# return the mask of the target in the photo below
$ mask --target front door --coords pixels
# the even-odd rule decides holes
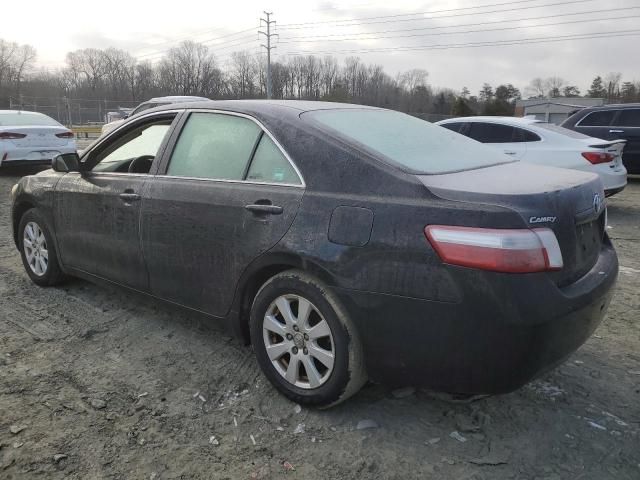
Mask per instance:
[[[149,273],[151,292],[162,298],[218,316],[224,316],[230,308],[238,280],[250,262],[277,243],[288,230],[296,214],[304,190],[302,180],[280,147],[254,120],[243,116],[223,113],[194,112],[190,114],[176,142],[167,164],[161,167],[162,173],[150,180],[148,194],[142,206],[142,242]]]
[[[140,210],[151,167],[169,130],[175,114],[138,122],[118,135],[109,137],[82,157],[82,173],[69,173],[60,180],[56,187],[55,227],[62,264],[139,290],[148,290],[148,278],[140,244]]]

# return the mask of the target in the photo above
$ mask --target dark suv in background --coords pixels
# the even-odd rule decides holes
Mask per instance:
[[[561,126],[587,135],[609,140],[623,139],[627,141],[623,154],[623,162],[629,174],[640,174],[640,103],[630,104],[608,105],[597,107],[592,107],[579,110],[564,121]]]

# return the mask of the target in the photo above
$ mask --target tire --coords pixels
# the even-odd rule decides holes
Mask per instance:
[[[45,221],[36,209],[29,209],[22,217],[19,224],[18,234],[20,254],[27,274],[34,283],[40,286],[52,286],[61,283],[64,279],[58,260],[53,238]]]
[[[289,270],[276,275],[267,281],[257,293],[252,305],[250,317],[250,329],[251,339],[258,362],[264,374],[279,391],[294,402],[310,406],[328,407],[340,403],[357,392],[366,381],[362,345],[356,330],[345,309],[336,298],[319,279],[299,270]]]

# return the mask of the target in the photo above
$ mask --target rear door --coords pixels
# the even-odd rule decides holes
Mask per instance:
[[[573,129],[579,132],[589,136],[604,139],[616,139],[617,137],[612,137],[609,130],[617,111],[612,109],[613,110],[599,110],[593,111],[585,115],[582,119],[578,121]]]
[[[610,138],[617,138],[626,140],[626,144],[623,152],[623,161],[629,173],[640,173],[640,108],[620,109],[609,129]]]
[[[142,207],[142,244],[149,274],[152,293],[162,298],[218,316],[224,316],[230,308],[240,275],[250,262],[277,243],[289,228],[295,217],[305,188],[301,177],[286,154],[258,122],[248,116],[226,112],[196,111],[185,117],[180,132],[171,139],[171,154],[167,156],[160,173],[149,184],[149,190]]]
[[[520,160],[525,156],[527,149],[527,144],[520,137],[517,131],[521,129],[512,126],[488,122],[469,122],[465,135],[482,143],[488,144],[503,152],[505,154],[516,160]]]

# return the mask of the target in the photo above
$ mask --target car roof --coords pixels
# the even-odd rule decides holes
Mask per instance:
[[[606,110],[610,110],[615,109],[617,110],[636,109],[640,108],[640,103],[626,103],[624,104],[604,104],[606,105],[587,107],[579,110],[575,113],[588,113],[593,111]]]
[[[537,119],[532,117],[520,117],[498,116],[471,116],[469,117],[460,117],[443,120],[436,123],[440,124],[458,122],[479,122],[502,123],[508,123],[514,125],[529,125],[537,123],[544,123]]]
[[[28,114],[37,115],[48,116],[44,114],[43,113],[25,110],[0,110],[0,114],[6,114],[10,113],[15,114]]]
[[[143,104],[150,103],[166,102],[177,103],[197,101],[206,100],[210,100],[206,97],[194,96],[164,96],[162,97],[155,97],[148,100],[144,102],[142,102]]]
[[[269,113],[277,111],[286,111],[300,113],[320,110],[351,109],[384,110],[377,107],[344,103],[300,100],[271,100],[261,99],[255,100],[210,100],[193,102],[189,102],[181,105],[181,108],[200,109],[216,109],[232,111],[240,113]],[[175,108],[170,105],[165,105],[146,111],[149,112],[158,112]]]

